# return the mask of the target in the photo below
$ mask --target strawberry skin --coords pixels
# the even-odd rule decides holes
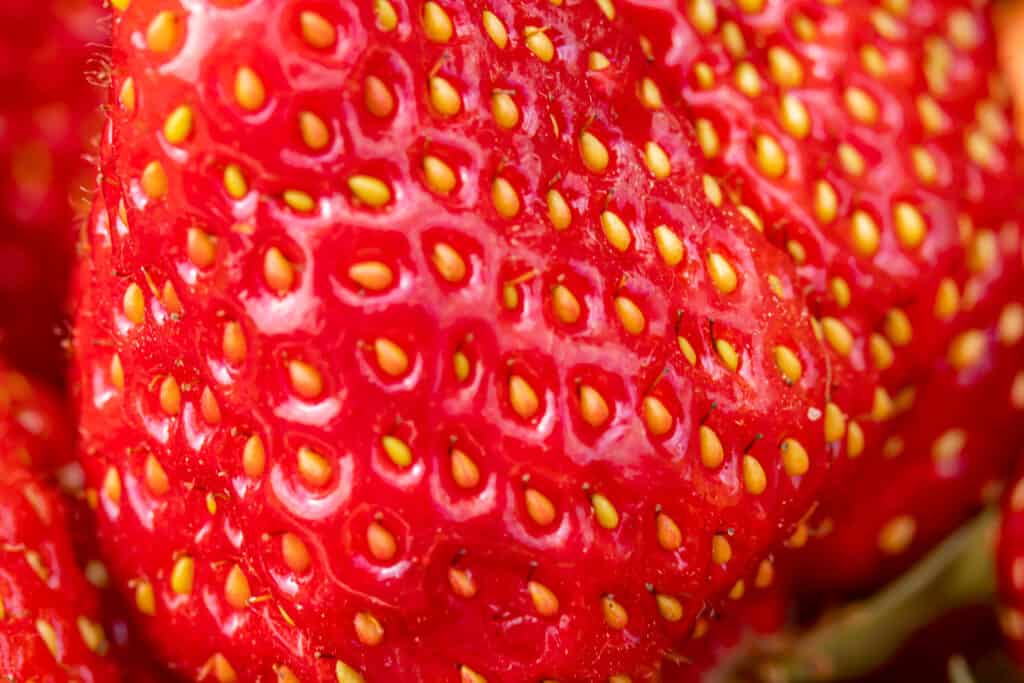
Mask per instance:
[[[722,202],[719,184],[700,173],[692,128],[662,107],[663,94],[633,40],[616,28],[608,2],[523,7],[517,2],[316,4],[306,11],[279,3],[175,3],[135,0],[115,13],[111,119],[103,140],[101,188],[83,252],[75,343],[81,409],[81,461],[98,501],[98,524],[111,572],[161,656],[184,676],[208,680],[406,681],[643,680],[654,675],[662,654],[744,578],[811,504],[837,446],[825,444],[827,364],[786,257]]]
[[[851,381],[878,388],[872,414],[880,423],[865,429],[866,442],[858,458],[838,461],[822,505],[791,543],[802,546],[810,531],[832,534],[827,544],[793,560],[795,571],[809,582],[853,590],[879,581],[957,525],[979,503],[981,491],[1005,471],[1017,410],[1009,399],[1010,384],[1020,366],[1016,350],[1000,348],[997,317],[1007,309],[1011,326],[1018,321],[1019,292],[1013,287],[1019,243],[1018,227],[1004,224],[1023,210],[1014,190],[1023,159],[1012,137],[1006,90],[998,78],[987,6],[967,7],[932,0],[812,6],[783,0],[732,3],[626,0],[623,13],[638,26],[666,77],[678,84],[709,161],[738,201],[752,208],[768,237],[794,257],[816,314],[840,319],[853,334],[852,352],[840,361]],[[944,463],[933,460],[933,443],[948,432],[947,445],[966,434],[975,434]],[[952,391],[1001,399],[949,404]],[[903,482],[878,492],[878,480]]]
[[[66,354],[61,346],[61,336],[66,333],[65,300],[78,220],[85,217],[94,172],[84,154],[99,132],[100,89],[88,81],[87,72],[97,44],[105,40],[100,24],[100,3],[89,0],[62,0],[58,2],[9,1],[0,6],[0,352],[21,368],[55,381],[64,379]]]
[[[1001,604],[1000,625],[1006,641],[1008,651],[1019,663],[1024,664],[1024,477],[1018,465],[1013,481],[1004,495],[1001,508],[1002,516],[996,554],[998,583]]]

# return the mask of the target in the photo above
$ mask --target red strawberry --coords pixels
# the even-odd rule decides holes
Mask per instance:
[[[89,83],[87,72],[96,69],[91,58],[103,36],[99,0],[67,0],[51,1],[5,0],[0,7],[0,350],[20,367],[36,371],[51,379],[63,379],[65,354],[60,343],[66,327],[64,306],[78,220],[88,208],[88,190],[94,173],[84,155],[98,132],[98,107],[101,90]]]
[[[100,622],[97,596],[78,569],[66,529],[64,511],[59,498],[37,479],[20,461],[21,454],[4,442],[0,456],[0,600],[3,618],[0,622],[0,675],[6,680],[57,683],[72,679],[87,682],[119,681],[116,665],[106,655],[109,648],[107,637]]]
[[[972,383],[981,394],[989,381],[1006,384],[1018,366],[1011,350],[989,360],[998,311],[1017,300],[1006,264],[1018,258],[1016,229],[1003,231],[1003,222],[1021,211],[1012,176],[1022,159],[1011,138],[1005,90],[995,76],[995,54],[985,7],[971,9],[933,0],[888,3],[881,7],[863,3],[818,6],[784,0],[752,0],[734,5],[704,0],[627,0],[624,13],[642,29],[653,56],[677,83],[702,139],[702,147],[739,201],[753,207],[769,238],[790,251],[821,315],[840,318],[855,335],[847,365],[855,382],[880,383],[874,416],[887,419],[916,407],[896,425],[886,425],[857,461],[841,465],[811,526],[833,526],[841,531],[815,562],[796,560],[796,570],[848,587],[879,579],[878,527],[914,498],[945,500],[945,514],[934,514],[916,538],[922,548],[955,526],[976,505],[980,489],[1001,472],[1007,460],[970,447],[956,462],[935,467],[929,454],[932,441],[954,426],[980,431],[1012,419],[1008,401],[993,409],[952,412],[948,392]],[[971,367],[947,370],[944,380],[927,380],[932,371],[947,369],[950,349],[962,349]],[[903,461],[913,473],[895,475],[889,458],[897,437],[908,443]],[[881,478],[903,477],[903,488],[887,487],[894,505],[874,505]],[[917,491],[922,471],[943,485]],[[865,523],[858,504],[872,499],[867,516],[888,514]],[[1010,236],[1002,257],[998,243],[1003,234]],[[985,312],[976,311],[984,297],[993,298]]]
[[[805,512],[827,467],[823,428],[827,369],[785,257],[720,202],[719,186],[698,171],[691,128],[661,107],[663,95],[629,37],[610,22],[611,3],[317,3],[307,5],[134,0],[115,16],[112,118],[103,153],[103,195],[90,226],[75,342],[80,372],[82,462],[99,498],[100,531],[115,579],[137,604],[140,621],[162,655],[184,675],[215,680],[430,680],[641,679]]]

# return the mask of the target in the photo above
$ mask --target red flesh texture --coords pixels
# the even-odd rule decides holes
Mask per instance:
[[[298,3],[248,3],[232,9],[137,0],[115,20],[114,93],[132,76],[139,108],[132,115],[117,105],[104,155],[105,203],[93,213],[76,338],[82,393],[82,459],[90,485],[100,489],[100,528],[116,579],[128,590],[144,578],[156,588],[156,616],[140,618],[162,655],[186,675],[207,674],[225,660],[239,680],[264,680],[281,664],[306,681],[329,673],[340,658],[372,680],[457,680],[462,663],[493,680],[598,680],[623,671],[640,677],[806,510],[827,465],[821,425],[824,363],[783,257],[732,213],[717,211],[703,199],[690,130],[666,113],[644,110],[635,93],[646,64],[591,3],[526,12],[510,1],[490,6],[510,30],[510,44],[500,52],[479,29],[482,6],[448,7],[458,38],[443,47],[425,42],[417,6],[396,3],[401,25],[390,35],[376,30],[368,7],[315,5],[341,32],[336,46],[317,52],[297,36]],[[422,184],[419,158],[428,147],[460,170],[460,184],[448,199],[431,195]],[[182,36],[166,56],[131,47],[161,8],[175,11]],[[379,212],[353,202],[344,184],[357,171],[386,177],[397,199]],[[463,112],[445,122],[426,105],[424,80],[436,68],[462,91]],[[360,293],[345,273],[359,259],[381,259],[397,270],[399,283],[383,293]],[[230,94],[236,67],[253,67],[266,85],[268,103],[260,112],[244,116]],[[424,253],[441,237],[466,255],[471,274],[456,286],[441,281]],[[410,353],[412,370],[396,381],[383,376],[365,345],[382,335]],[[295,285],[281,297],[270,291],[260,271],[270,245],[300,264]],[[331,152],[310,155],[296,134],[295,115],[308,108],[330,123]],[[710,247],[726,250],[740,272],[740,288],[726,296],[712,286],[702,261]],[[391,117],[377,121],[364,109],[359,85],[368,73],[384,79],[399,106]],[[550,289],[562,273],[585,307],[579,323],[565,327],[550,314]],[[333,463],[330,480],[320,492],[301,482],[295,462],[299,447],[313,446]],[[663,221],[680,231],[688,256],[673,272],[652,249],[650,230]],[[541,396],[540,416],[524,422],[511,409],[506,389],[512,372],[524,375]],[[284,367],[290,357],[319,368],[326,388],[314,401],[296,397]],[[711,471],[700,465],[696,426],[708,412],[727,452],[724,467]],[[586,124],[611,150],[612,163],[601,177],[582,168],[576,141]],[[499,133],[486,109],[495,87],[512,89],[523,116],[515,131]],[[581,422],[576,380],[599,387],[613,413],[602,430]],[[498,171],[516,185],[523,207],[515,222],[499,218],[487,196]],[[608,246],[596,218],[607,204],[631,225],[634,243],[623,255]],[[812,456],[809,474],[793,480],[781,470],[778,446],[786,436],[800,439]],[[648,323],[643,335],[624,334],[611,304],[618,290],[640,302]],[[648,392],[671,406],[674,431],[655,439],[638,414]],[[173,150],[160,132],[167,114],[184,102],[195,109],[192,135]],[[563,233],[551,229],[541,197],[554,184],[573,202],[573,225]],[[710,319],[744,354],[739,377],[726,371],[708,347]],[[674,168],[670,181],[652,182],[638,152],[653,135],[669,153]],[[524,513],[524,476],[556,505],[556,521],[543,529]],[[480,466],[482,484],[462,492],[451,479],[448,451],[455,446]],[[757,498],[743,489],[739,460],[749,445],[766,468],[768,489]],[[371,559],[365,535],[375,514],[398,542],[393,562]],[[195,225],[216,237],[216,262],[204,269],[191,262],[185,235]],[[279,545],[284,531],[299,535],[315,560],[299,575],[284,566]],[[792,387],[783,381],[769,350],[782,341],[800,352],[804,376]],[[522,42],[525,25],[547,26],[559,55],[547,65],[528,52]],[[257,600],[242,611],[225,604],[225,577],[237,563]],[[165,164],[168,196],[148,201],[139,190],[139,173],[154,158]],[[540,618],[525,591],[531,576],[560,598],[559,619]],[[243,444],[255,433],[266,446],[267,470],[253,479],[242,472]],[[681,525],[682,550],[668,553],[657,544],[657,506]],[[376,647],[358,643],[352,619],[365,610],[382,623],[385,641]],[[227,197],[220,177],[228,161],[243,168],[252,190],[237,203]],[[247,347],[243,362],[228,362],[221,347],[226,322],[241,322]],[[620,522],[612,532],[596,525],[586,487],[614,502]],[[380,438],[389,433],[407,441],[414,464],[400,472],[381,451]],[[183,554],[195,561],[191,595],[173,595],[167,576]],[[684,617],[674,625],[658,618],[648,587],[681,598]],[[612,630],[602,617],[600,600],[611,593],[630,615],[625,630]],[[144,292],[145,322],[134,326],[123,311],[126,289],[135,282]],[[284,206],[282,192],[295,187],[319,199],[315,212],[304,216]],[[479,592],[469,601],[454,595],[447,577],[452,567],[471,573]],[[181,391],[180,415],[168,416],[157,396],[170,372]],[[162,465],[171,490],[155,496],[142,470],[150,454]],[[537,275],[518,284],[521,309],[501,310],[502,284],[532,270]],[[711,565],[711,536],[731,529],[732,561]],[[588,49],[600,48],[612,62],[604,74],[584,73]],[[462,386],[451,370],[453,353],[462,347],[474,364]],[[675,340],[677,325],[700,355],[695,369],[684,359]],[[219,421],[212,425],[198,405],[205,387],[216,397]],[[109,369],[115,352],[124,370],[124,390],[114,386]],[[112,470],[122,483],[119,500],[101,485]],[[168,280],[182,308],[176,316],[163,293]],[[786,300],[770,293],[767,275],[779,277]]]
[[[65,354],[60,342],[66,329],[65,300],[78,220],[87,210],[93,171],[83,154],[99,130],[98,107],[102,90],[88,82],[86,74],[96,44],[102,40],[99,3],[88,0],[66,0],[47,2],[8,0],[0,9],[0,258],[0,350],[19,367],[53,380],[64,380]]]
[[[1024,459],[1019,458],[1017,468],[1012,485],[1008,487],[1001,506],[1002,516],[996,555],[998,584],[1001,604],[1000,623],[1008,651],[1018,663],[1024,665],[1024,466]]]
[[[67,529],[64,508],[58,496],[50,490],[25,466],[21,449],[9,445],[18,441],[4,438],[0,455],[0,542],[4,551],[0,554],[0,598],[3,604],[4,617],[0,624],[0,675],[9,680],[56,683],[74,679],[85,683],[121,680],[113,660],[103,654],[106,649],[105,636],[99,635],[92,650],[84,634],[93,634],[99,623],[99,599],[77,567]],[[21,429],[8,415],[1,418],[5,429],[16,432]],[[53,653],[42,636],[50,630],[53,634]]]
[[[932,89],[923,68],[936,62],[933,34],[948,26],[958,7],[950,3],[910,2],[901,23],[903,35],[885,39],[875,27],[883,10],[865,3],[832,7],[793,2],[767,2],[763,11],[751,14],[718,5],[718,27],[731,20],[745,33],[749,61],[757,66],[766,90],[754,101],[739,93],[730,74],[733,62],[720,36],[696,39],[683,5],[672,0],[630,0],[627,13],[683,83],[683,96],[695,116],[729,123],[718,167],[746,201],[764,215],[769,237],[782,244],[796,234],[810,256],[800,270],[824,314],[838,315],[866,342],[868,331],[888,336],[895,352],[891,366],[871,369],[860,382],[872,382],[879,369],[882,388],[895,400],[894,415],[907,410],[900,393],[923,382],[934,369],[942,369],[948,345],[965,324],[960,316],[944,319],[935,313],[938,288],[945,279],[954,282],[961,301],[984,296],[983,290],[968,291],[970,271],[962,263],[972,260],[977,233],[993,234],[1020,205],[1011,195],[1020,156],[1012,140],[1003,88],[993,83],[995,56],[985,7],[968,14],[979,34],[970,49],[953,48],[947,89]],[[928,409],[919,407],[896,426],[885,425],[869,440],[865,455],[834,470],[830,489],[811,526],[835,525],[851,548],[877,544],[877,529],[860,525],[858,500],[874,496],[880,470],[889,478],[889,463],[881,451],[894,431],[910,429]],[[804,64],[805,83],[792,91],[805,102],[814,123],[808,138],[797,144],[781,130],[778,113],[780,90],[769,77],[767,51],[778,44],[784,46]],[[884,564],[902,565],[913,553],[894,563],[880,562],[877,550],[853,562],[839,539],[829,547],[845,549],[827,563],[796,561],[797,573],[840,588],[863,587],[885,577]],[[919,535],[921,548],[957,523],[976,502],[978,489],[1004,468],[1007,458],[985,456],[966,469],[977,469],[978,477],[943,475],[963,503],[952,506],[948,516],[936,515],[933,532]],[[849,216],[865,205],[880,219],[881,247],[869,263],[849,251]],[[789,162],[787,175],[777,182],[761,174],[749,149],[751,135],[767,130],[783,143]],[[911,198],[928,222],[927,236],[917,249],[905,249],[896,238],[891,206]],[[829,178],[840,194],[840,229],[815,227],[812,200],[805,191],[819,177]],[[843,98],[848,84],[872,93],[881,115],[873,127],[857,123],[846,110]],[[843,140],[855,140],[868,162],[868,171],[859,181],[844,173],[837,161],[836,147]],[[916,109],[920,95],[929,91],[949,121],[941,130],[926,130]],[[917,176],[909,151],[918,145],[927,149],[938,162],[936,182],[930,186]],[[901,308],[909,319],[912,336],[907,345],[894,344],[885,324],[889,308]],[[985,131],[994,150],[990,164],[977,164],[965,150],[965,139],[975,131]],[[851,306],[841,313],[824,284],[837,272],[847,279],[852,288]],[[860,54],[864,44],[875,45],[888,62],[887,79],[871,78]],[[717,65],[717,87],[702,93],[693,75],[693,66],[702,59]],[[818,39],[804,44],[792,26],[798,13],[817,20]],[[934,382],[930,399],[916,386],[918,404],[949,403],[939,392],[957,381]],[[930,449],[912,458],[919,468],[930,468]],[[1005,285],[993,288],[999,306],[1010,300]],[[1012,376],[1015,360],[994,361]],[[993,410],[1005,422],[1007,403],[999,402]],[[973,315],[974,324],[991,328],[993,320]],[[989,416],[961,416],[959,422],[988,421]],[[990,110],[983,124],[977,106],[985,101]],[[861,462],[873,463],[864,477],[857,473]],[[863,368],[853,362],[849,368],[854,376]],[[988,412],[987,404],[977,405],[976,413]],[[851,263],[861,275],[849,277]],[[811,551],[820,560],[830,553]]]

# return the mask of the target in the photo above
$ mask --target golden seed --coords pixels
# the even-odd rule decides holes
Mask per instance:
[[[958,458],[966,445],[967,439],[967,435],[965,431],[961,429],[949,429],[942,434],[933,442],[931,453],[933,459],[937,462],[948,462]]]
[[[886,313],[883,326],[886,336],[892,344],[898,347],[905,346],[911,342],[913,336],[913,332],[909,316],[901,309],[893,308]]]
[[[952,318],[957,312],[959,308],[960,295],[955,281],[951,278],[946,277],[941,281],[937,290],[936,295],[934,309],[935,314],[939,319],[948,320]]]
[[[676,551],[682,544],[682,534],[680,529],[676,523],[670,517],[663,513],[659,512],[656,518],[657,537],[660,546],[667,551]]]
[[[391,201],[391,192],[387,184],[377,178],[365,175],[354,175],[349,178],[347,182],[349,188],[357,200],[371,207],[379,208]]]
[[[926,132],[930,135],[935,135],[942,132],[947,127],[947,118],[945,113],[940,107],[936,101],[926,94],[923,94],[918,97],[916,104],[919,117]]]
[[[724,197],[718,181],[708,174],[702,174],[702,186],[706,197],[714,206],[718,207],[722,206]]]
[[[609,243],[618,251],[623,252],[628,249],[632,241],[632,236],[630,230],[617,214],[608,210],[604,210],[601,215],[601,221],[604,234]]]
[[[771,178],[779,178],[785,173],[787,165],[786,155],[777,141],[771,136],[762,134],[757,136],[755,142],[757,165],[764,175]]]
[[[303,40],[310,46],[316,49],[325,49],[333,45],[336,40],[336,30],[323,16],[315,12],[307,10],[300,13],[300,23]],[[378,21],[380,21],[380,12],[378,11]]]
[[[442,278],[449,282],[454,283],[462,281],[466,275],[466,266],[465,262],[459,253],[452,247],[444,243],[439,243],[435,245],[432,254],[432,261],[435,267]]]
[[[839,307],[844,308],[848,307],[851,301],[852,296],[850,288],[846,280],[840,277],[833,277],[829,282],[829,291]]]
[[[144,465],[144,478],[147,486],[154,495],[161,496],[167,493],[169,489],[169,481],[165,471],[154,455],[150,454],[147,458]]]
[[[858,209],[854,213],[851,219],[851,237],[854,249],[860,256],[869,257],[876,253],[880,244],[880,234],[878,226],[873,217],[865,211]]]
[[[603,396],[595,389],[588,385],[582,385],[579,390],[580,411],[584,421],[593,427],[599,427],[607,421],[610,415],[610,410]]]
[[[247,440],[243,448],[242,461],[244,473],[252,479],[259,478],[264,473],[266,458],[264,446],[261,438],[257,435],[252,435]]]
[[[799,60],[789,51],[779,46],[772,46],[768,51],[769,68],[773,80],[782,87],[791,88],[800,86],[804,79],[803,68]]]
[[[181,405],[181,396],[179,384],[172,375],[168,375],[162,380],[159,390],[159,400],[161,408],[166,415],[173,416],[180,414]]]
[[[511,95],[506,92],[496,91],[492,94],[491,102],[492,114],[498,126],[504,129],[513,129],[518,125],[520,118],[520,114],[519,109]]]
[[[802,365],[796,353],[790,348],[783,345],[778,345],[774,347],[774,358],[776,365],[782,373],[785,378],[791,383],[798,382],[802,375]]]
[[[717,534],[712,538],[712,560],[714,564],[726,564],[732,559],[732,550],[731,545],[725,535]]]
[[[645,77],[640,81],[639,92],[639,98],[642,105],[646,108],[652,110],[658,110],[662,109],[664,105],[662,95],[660,90],[656,83],[649,77]]]
[[[714,31],[717,26],[717,14],[715,5],[713,0],[690,0],[688,4],[688,14],[690,21],[700,34],[705,35],[709,35]]]
[[[550,617],[556,614],[559,609],[559,602],[556,595],[547,587],[535,581],[531,581],[526,584],[532,601],[538,613],[545,617]]]
[[[863,157],[857,148],[845,142],[839,144],[837,152],[840,163],[846,173],[851,176],[855,177],[859,177],[864,174],[866,167],[866,163]]]
[[[178,41],[178,17],[171,11],[165,10],[158,13],[151,21],[147,27],[146,34],[146,43],[149,50],[159,53],[169,52]]]
[[[710,90],[715,84],[716,80],[714,72],[710,66],[704,62],[698,62],[694,68],[694,77],[700,90]]]
[[[898,202],[894,208],[894,219],[898,238],[905,247],[915,248],[921,244],[926,233],[927,227],[924,219],[915,206],[905,202]]]
[[[731,600],[738,600],[742,598],[745,593],[745,584],[743,580],[738,580],[733,586],[728,595]]]
[[[644,420],[651,433],[656,436],[661,436],[667,433],[671,430],[673,423],[673,417],[661,400],[653,396],[644,397],[643,406]]]
[[[717,252],[708,252],[706,265],[710,276],[717,289],[724,294],[730,294],[735,291],[738,285],[738,277],[732,265],[727,259]]]
[[[726,21],[722,27],[722,42],[729,53],[734,59],[740,59],[744,57],[747,49],[742,32],[737,24],[731,21]]]
[[[329,129],[324,120],[314,113],[308,111],[304,111],[299,113],[299,129],[301,137],[305,145],[310,149],[314,151],[320,151],[327,147],[330,141],[330,134]]]
[[[201,268],[207,268],[213,265],[216,254],[216,245],[214,240],[205,232],[198,228],[189,228],[187,235],[187,251],[189,258],[196,267]]]
[[[683,617],[683,608],[681,602],[676,598],[663,594],[656,594],[655,599],[659,613],[664,620],[671,622],[677,622]]]
[[[562,230],[566,229],[570,226],[572,218],[572,214],[568,204],[562,194],[557,189],[551,189],[547,192],[546,199],[548,210],[548,215],[554,227],[558,230]]]
[[[833,402],[826,403],[824,425],[825,439],[827,443],[834,443],[840,441],[846,432],[846,416],[840,408]]]
[[[526,45],[531,52],[544,63],[550,62],[554,58],[555,52],[554,46],[551,40],[542,28],[534,26],[526,26],[524,33]]]
[[[164,135],[168,142],[175,145],[182,143],[188,138],[192,131],[193,123],[193,109],[187,105],[180,105],[172,111],[165,120],[163,128]]]
[[[950,365],[956,370],[963,370],[972,368],[981,362],[987,351],[987,339],[983,330],[971,329],[959,334],[951,341],[947,355]]]
[[[110,466],[105,474],[102,486],[103,493],[106,498],[116,505],[120,502],[122,491],[122,486],[120,477],[117,469],[112,466]]]
[[[119,355],[115,353],[111,359],[109,370],[110,381],[115,388],[119,390],[124,390],[125,380],[123,367]]]
[[[381,438],[382,447],[389,458],[397,467],[404,469],[408,467],[412,464],[413,456],[411,450],[405,442],[393,436],[386,435]]]
[[[859,52],[862,66],[869,74],[878,79],[882,78],[886,75],[887,69],[885,58],[880,50],[873,45],[867,44],[862,46]]]
[[[879,113],[877,104],[870,94],[860,88],[851,86],[846,88],[844,92],[844,103],[847,110],[854,119],[865,125],[872,125],[877,122]]]
[[[394,277],[391,268],[387,265],[379,261],[366,261],[356,263],[349,267],[348,274],[350,279],[364,289],[372,291],[382,291],[391,286]]]
[[[454,27],[450,18],[446,11],[437,3],[430,0],[423,5],[422,21],[425,33],[429,40],[436,43],[446,43],[452,38],[454,31]]]
[[[847,450],[848,456],[852,459],[857,457],[863,452],[865,444],[865,439],[862,428],[855,420],[849,423],[847,434]]]
[[[826,317],[821,320],[821,324],[825,339],[834,350],[842,356],[848,356],[853,348],[853,336],[848,327],[836,318]]]
[[[581,314],[581,308],[577,299],[566,286],[559,284],[552,289],[552,308],[558,320],[565,324],[575,324],[578,320]]]
[[[881,529],[878,536],[878,548],[887,555],[898,555],[905,551],[912,542],[916,531],[916,522],[912,517],[904,515],[889,520]]]
[[[298,449],[296,462],[299,475],[309,487],[320,488],[324,486],[330,481],[332,473],[332,467],[324,456],[310,448],[303,446]]]
[[[580,136],[579,144],[581,159],[588,170],[595,173],[603,173],[607,168],[610,160],[607,148],[595,135],[587,131]]]
[[[629,334],[638,335],[644,331],[646,325],[645,316],[639,307],[630,299],[623,296],[619,296],[615,298],[614,304],[617,314],[623,326]]]
[[[991,230],[979,230],[973,236],[968,246],[967,263],[972,273],[982,273],[990,269],[997,262],[999,248],[996,236]]]
[[[56,659],[58,656],[57,646],[58,644],[56,632],[51,623],[43,619],[37,619],[35,622],[35,628],[37,633],[44,643],[51,655]]]
[[[173,566],[170,578],[170,584],[173,591],[180,595],[187,595],[191,594],[193,588],[195,569],[194,560],[188,556],[183,556],[177,559]]]
[[[803,139],[809,134],[811,124],[809,112],[799,98],[793,94],[787,93],[780,98],[779,120],[782,126],[789,134],[798,139]]]
[[[236,563],[229,572],[225,582],[225,596],[229,605],[238,610],[246,608],[251,595],[250,585],[246,576],[239,566]]]
[[[508,35],[507,30],[503,22],[491,11],[485,10],[482,16],[482,21],[484,29],[492,41],[499,49],[503,49],[507,46],[508,40]]]
[[[358,640],[363,644],[369,646],[375,646],[380,644],[383,639],[383,628],[378,620],[371,614],[367,612],[359,612],[354,619],[354,627]]]
[[[367,535],[367,541],[370,552],[378,560],[384,562],[391,561],[397,552],[397,542],[393,534],[377,522],[373,522],[368,526]]]
[[[871,411],[871,417],[876,421],[881,422],[885,421],[891,417],[893,413],[893,402],[889,394],[884,387],[879,386],[874,389],[873,403]]]
[[[660,255],[667,265],[673,267],[679,264],[682,260],[684,253],[684,249],[682,241],[674,232],[664,225],[659,225],[654,230],[655,241]]]
[[[168,193],[168,178],[165,169],[161,162],[155,160],[148,163],[143,170],[140,180],[140,186],[148,198],[155,200],[162,198]]]
[[[595,0],[602,12],[609,21],[614,21],[616,14],[615,6],[611,0]]]
[[[143,324],[145,317],[145,304],[141,287],[137,283],[132,283],[126,289],[123,299],[123,310],[125,315],[131,323],[138,325]]]
[[[309,213],[313,211],[315,207],[315,200],[308,194],[298,190],[285,190],[282,195],[283,200],[289,207],[298,212],[303,213]]]
[[[150,616],[154,615],[156,610],[155,597],[154,589],[149,581],[143,579],[138,581],[135,585],[135,601],[136,607],[140,613]]]
[[[737,371],[739,364],[739,356],[733,345],[729,342],[723,339],[715,339],[715,347],[720,359],[727,368],[732,371]]]
[[[876,333],[870,336],[869,341],[869,351],[873,362],[876,367],[881,370],[889,369],[895,360],[895,353],[890,343],[884,337]]]
[[[691,366],[695,366],[696,362],[696,353],[689,341],[680,335],[677,339],[677,343],[684,356]]]
[[[290,360],[287,366],[291,388],[301,397],[310,401],[317,398],[323,393],[324,386],[321,374],[313,365],[297,360]]]
[[[265,104],[266,94],[264,84],[258,75],[250,67],[244,66],[239,68],[236,73],[234,85],[234,93],[236,101],[242,108],[251,111],[259,110]]]
[[[462,106],[462,100],[460,94],[450,82],[441,76],[432,76],[429,81],[430,101],[436,111],[444,117],[450,117],[460,113]]]
[[[521,205],[519,196],[512,184],[504,178],[499,176],[494,179],[491,189],[491,196],[492,202],[498,214],[504,218],[509,219],[516,217],[520,211]]]
[[[457,178],[455,173],[449,165],[435,156],[429,155],[423,159],[423,169],[427,185],[434,192],[440,194],[445,195],[451,192],[455,187],[457,182]]]
[[[617,630],[621,630],[626,627],[628,620],[628,614],[624,607],[610,596],[606,596],[602,598],[602,610],[606,624],[611,628]]]
[[[707,468],[712,469],[719,467],[724,460],[725,456],[723,446],[716,432],[706,425],[701,425],[699,432],[699,444],[702,464]]]
[[[465,599],[469,599],[475,596],[477,592],[477,587],[475,582],[469,572],[450,567],[448,574],[449,584],[455,594]]]
[[[279,295],[283,295],[291,289],[294,283],[295,277],[294,267],[277,247],[272,247],[265,253],[264,264],[264,278],[268,286]]]
[[[463,452],[457,449],[453,449],[451,455],[451,467],[453,479],[460,488],[467,489],[475,488],[478,484],[480,479],[480,474],[479,469],[475,462],[467,455]]]
[[[744,486],[749,493],[753,495],[760,495],[767,489],[767,479],[765,471],[759,461],[751,455],[743,455],[742,466]]]
[[[817,28],[814,22],[804,14],[800,13],[795,15],[793,19],[792,25],[794,32],[802,41],[809,42],[814,40],[817,36]]]
[[[335,676],[338,683],[365,683],[364,677],[356,670],[341,660],[337,660],[335,667]]]
[[[1024,335],[1024,306],[1018,303],[1014,302],[1006,305],[1001,312],[997,327],[999,340],[1003,345],[1011,346],[1019,342]]]
[[[934,158],[930,152],[922,147],[916,146],[911,148],[911,160],[918,178],[926,185],[931,185],[935,183],[938,177],[938,167]]]
[[[838,197],[834,188],[828,181],[820,180],[815,185],[814,210],[818,220],[824,224],[830,224],[835,220],[838,212]]]
[[[803,476],[809,469],[809,457],[806,450],[800,442],[793,438],[786,438],[780,446],[780,449],[783,466],[787,474],[792,477]]]
[[[662,147],[653,141],[648,141],[645,146],[644,158],[647,168],[656,179],[663,179],[671,176],[671,165],[667,154]]]
[[[460,683],[487,683],[487,679],[466,666],[464,665],[460,667]]]
[[[762,81],[755,67],[748,62],[742,62],[736,68],[734,74],[734,79],[737,89],[746,96],[752,98],[757,98],[762,93]]]
[[[394,97],[388,87],[380,78],[371,75],[366,78],[364,82],[363,95],[364,105],[369,113],[378,118],[386,118],[393,113],[395,106]]]
[[[388,0],[374,0],[374,10],[377,27],[384,32],[389,32],[393,30],[397,27],[398,19],[397,13],[392,3]]]
[[[83,642],[90,651],[101,655],[105,655],[108,648],[108,643],[102,626],[90,620],[84,616],[79,616],[76,620],[76,624],[81,638]]]
[[[537,490],[530,488],[525,491],[524,496],[524,500],[527,512],[530,518],[536,523],[541,526],[547,526],[553,523],[556,516],[556,512],[553,503],[545,496]]]
[[[309,567],[311,563],[311,558],[306,546],[294,533],[285,533],[281,538],[281,546],[282,556],[285,563],[291,570],[297,573],[304,573]]]
[[[509,390],[510,402],[514,411],[523,419],[528,420],[535,416],[538,411],[540,406],[538,397],[535,391],[525,379],[518,375],[512,375],[509,381]]]
[[[595,494],[591,498],[593,508],[596,520],[601,527],[607,530],[612,530],[618,527],[619,523],[619,515],[617,510],[611,502],[603,494]]]
[[[605,70],[610,66],[610,62],[605,55],[597,51],[591,51],[588,56],[588,70],[597,72]]]
[[[717,157],[721,150],[721,147],[718,135],[713,125],[709,120],[702,118],[698,118],[695,122],[695,131],[699,145],[705,157],[712,158]]]
[[[381,369],[387,374],[393,376],[398,376],[403,374],[408,370],[409,364],[409,358],[405,351],[399,346],[393,342],[385,338],[377,338],[374,343],[374,348],[377,362]]]

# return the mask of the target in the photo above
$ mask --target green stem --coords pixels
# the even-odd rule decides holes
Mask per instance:
[[[795,683],[848,680],[871,672],[886,662],[915,633],[951,609],[990,602],[995,595],[995,572],[992,546],[998,517],[995,511],[987,510],[962,528],[901,577],[867,600],[843,608],[839,613],[800,637],[783,653],[756,666],[763,679],[775,683]]]

